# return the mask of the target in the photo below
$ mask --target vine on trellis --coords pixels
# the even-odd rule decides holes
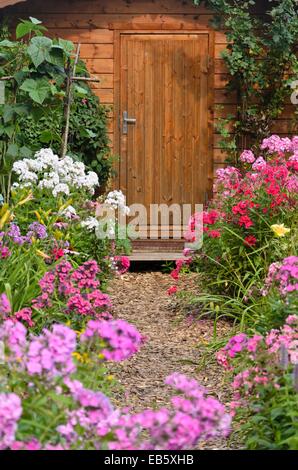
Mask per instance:
[[[260,141],[272,132],[272,124],[283,112],[286,104],[291,104],[290,98],[293,91],[290,87],[298,73],[297,45],[298,41],[298,0],[268,0],[263,2],[262,10],[255,8],[261,4],[254,0],[204,0],[205,5],[214,11],[214,17],[211,23],[215,29],[225,30],[228,42],[227,50],[221,53],[230,74],[230,79],[226,87],[228,92],[237,91],[238,100],[237,115],[229,115],[224,119],[219,120],[218,129],[222,136],[221,148],[229,153],[229,160],[237,161],[237,148],[244,148],[250,145],[257,147]],[[194,0],[194,4],[201,4],[203,0]],[[295,125],[293,118],[293,130]]]

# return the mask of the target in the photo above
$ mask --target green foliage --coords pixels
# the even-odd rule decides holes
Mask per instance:
[[[74,98],[71,109],[69,138],[68,147],[68,154],[77,159],[84,162],[87,167],[98,174],[100,184],[104,184],[109,178],[113,161],[109,155],[109,139],[106,131],[108,110],[103,106],[100,106],[98,99],[92,92],[86,84],[74,88]],[[37,151],[42,147],[50,147],[54,152],[59,154],[61,143],[62,113],[62,108],[52,110],[51,114],[36,121],[30,116],[20,120],[22,131],[20,138],[21,145],[32,150],[33,152]]]
[[[240,357],[236,357],[230,361],[236,365],[235,369],[231,366],[236,391],[234,398],[238,397],[239,403],[236,407],[236,415],[235,420],[240,424],[240,432],[245,441],[245,448],[249,450],[298,450],[298,400],[297,377],[298,367],[292,364],[281,364],[281,358],[284,354],[289,355],[287,350],[282,354],[280,349],[277,349],[278,354],[269,353],[261,341],[255,352],[251,353],[240,353]],[[237,380],[240,376],[244,379]],[[276,335],[277,330],[273,330]],[[235,384],[240,382],[240,386]]]
[[[9,258],[1,261],[0,284],[0,293],[5,292],[10,301],[14,311],[18,311],[26,305],[30,305],[31,300],[39,294],[40,290],[38,283],[40,279],[47,269],[47,267],[43,259],[39,256],[37,256],[37,245],[26,247],[26,250],[16,246]]]
[[[298,450],[298,395],[293,385],[293,374],[290,372],[283,377],[282,383],[278,391],[272,386],[263,390],[260,396],[256,397],[253,403],[251,403],[252,413],[246,425],[242,428],[246,435],[246,445],[247,449],[252,450],[264,449],[269,450]]]
[[[7,27],[3,26],[1,34],[0,49],[0,78],[10,77],[4,80],[5,86],[5,103],[0,105],[0,131],[1,147],[0,164],[1,182],[0,192],[8,201],[11,179],[10,169],[14,161],[20,158],[33,156],[34,152],[45,146],[52,146],[56,152],[60,153],[63,124],[63,103],[65,96],[67,73],[67,64],[73,61],[73,55],[74,45],[69,41],[61,39],[54,39],[44,36],[45,29],[37,19],[22,20],[17,27],[16,34],[17,40],[12,42],[9,38]],[[98,173],[100,182],[104,183],[108,178],[111,170],[112,162],[109,156],[109,142],[106,131],[107,121],[107,110],[99,104],[99,101],[85,82],[80,85],[74,84],[74,97],[71,109],[70,138],[69,153],[74,154],[88,166]],[[77,67],[76,75],[88,76],[85,64],[81,60]]]
[[[227,86],[227,92],[237,91],[239,102],[236,115],[222,121],[221,126],[228,128],[227,124],[232,125],[232,131],[222,132],[223,141],[222,146],[230,155],[230,161],[237,161],[237,147],[257,146],[263,138],[272,133],[272,125],[274,120],[280,116],[286,104],[290,104],[292,76],[298,73],[298,61],[296,51],[298,36],[298,25],[297,2],[293,0],[268,1],[265,5],[266,16],[261,16],[265,10],[257,11],[258,2],[254,1],[209,0],[204,2],[216,13],[212,23],[216,29],[227,30],[228,48],[222,55],[231,76],[230,80]],[[194,0],[194,3],[199,4],[201,0]]]

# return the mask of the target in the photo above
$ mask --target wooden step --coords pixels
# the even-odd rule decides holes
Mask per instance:
[[[131,261],[174,261],[178,259],[185,259],[183,252],[185,245],[185,240],[183,239],[176,240],[172,239],[168,239],[144,240],[139,239],[132,241],[132,253],[130,257],[129,257]]]
[[[185,244],[185,240],[162,240],[136,240],[132,242],[132,246],[133,252],[145,251],[146,252],[182,252],[184,248]]]
[[[129,257],[130,261],[174,261],[178,259],[186,259],[181,251],[177,252],[161,252],[146,251],[142,252],[133,252]]]

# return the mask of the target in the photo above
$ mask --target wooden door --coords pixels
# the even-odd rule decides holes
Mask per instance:
[[[120,35],[120,92],[119,121],[120,157],[120,188],[126,194],[128,204],[140,203],[149,208],[150,204],[197,204],[204,202],[212,180],[212,164],[210,134],[210,78],[208,73],[209,33],[145,34],[126,34]],[[126,130],[123,118],[125,111],[129,119],[135,119],[135,123],[129,122]]]

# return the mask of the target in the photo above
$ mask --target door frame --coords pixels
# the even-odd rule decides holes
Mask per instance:
[[[213,144],[214,122],[214,88],[215,73],[214,68],[215,46],[215,32],[208,29],[182,29],[178,30],[164,29],[146,29],[137,29],[133,30],[129,29],[122,29],[114,30],[114,104],[113,108],[114,118],[114,154],[118,156],[120,160],[113,166],[117,173],[113,180],[112,187],[119,190],[120,184],[121,134],[121,118],[120,114],[121,98],[120,94],[121,88],[121,37],[127,35],[134,35],[136,36],[144,34],[161,35],[181,35],[185,34],[208,35],[208,53],[209,57],[208,72],[208,163],[207,174],[208,184],[208,198],[211,198],[213,187],[214,155]]]

